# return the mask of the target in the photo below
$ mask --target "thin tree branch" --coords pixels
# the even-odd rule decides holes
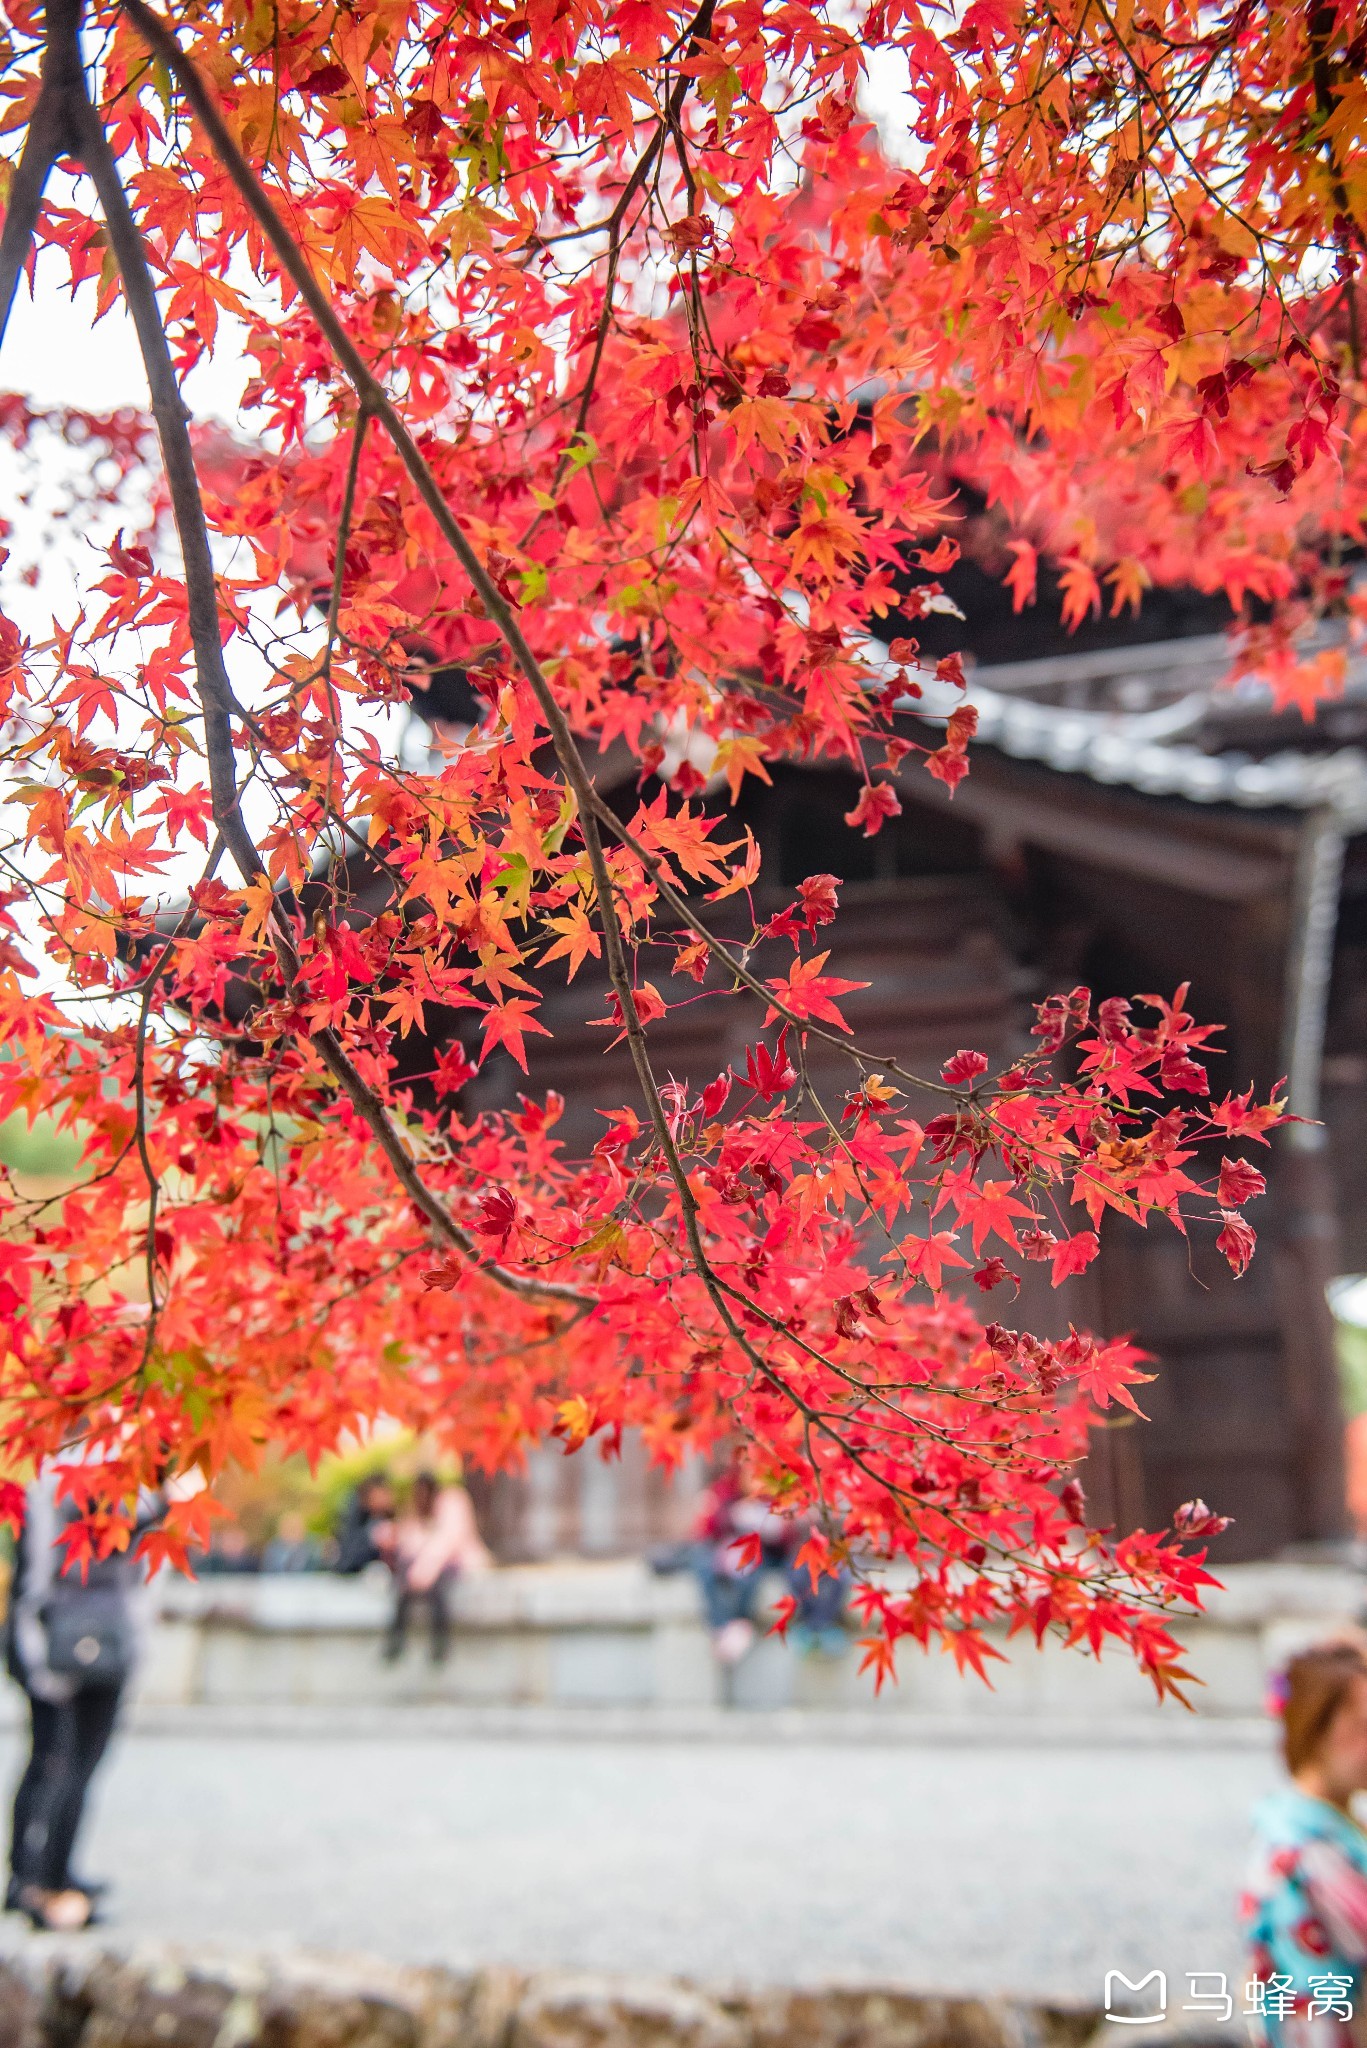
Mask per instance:
[[[124,10],[179,83],[214,150],[361,399],[384,426],[410,476],[531,687],[548,727],[561,769],[575,797],[601,919],[609,975],[618,1000],[629,1051],[654,1132],[676,1192],[691,1260],[721,1322],[752,1365],[806,1413],[806,1405],[760,1352],[733,1313],[708,1260],[698,1221],[698,1206],[672,1136],[651,1065],[633,994],[613,888],[598,828],[593,784],[566,718],[513,611],[458,522],[404,420],[365,361],[208,94],[199,75],[164,22],[140,0],[123,0]],[[353,1082],[338,1074],[354,1101]]]
[[[561,768],[575,796],[603,924],[608,963],[638,1077],[685,1210],[690,1218],[697,1209],[672,1141],[645,1050],[622,943],[613,890],[596,824],[592,782],[567,720],[513,611],[461,527],[403,418],[364,359],[254,171],[238,147],[199,75],[166,25],[140,0],[124,0],[125,12],[177,80],[236,189],[257,222],[360,398],[387,431],[410,477],[530,685],[547,724]]]
[[[691,1261],[720,1322],[754,1369],[846,1452],[849,1448],[821,1413],[808,1404],[758,1348],[737,1317],[711,1265],[701,1235],[698,1205],[673,1137],[654,1076],[634,996],[612,884],[598,827],[597,795],[568,722],[512,609],[461,527],[404,420],[354,343],[257,175],[240,150],[195,69],[164,22],[140,0],[123,0],[124,11],[178,82],[244,203],[256,220],[362,402],[385,427],[409,475],[529,683],[547,724],[563,774],[575,797],[601,919],[608,972],[618,1000],[629,1051],[656,1138],[674,1186]],[[349,1094],[365,1085],[338,1074]],[[710,0],[705,0],[703,14],[710,19]],[[414,1181],[423,1185],[404,1155]]]
[[[141,238],[98,115],[88,95],[83,72],[77,69],[69,89],[77,103],[68,109],[81,159],[95,184],[145,364],[184,565],[197,688],[204,718],[214,818],[244,882],[249,885],[266,879],[265,865],[241,815],[231,724],[233,696],[223,659],[216,591],[208,535],[184,407]],[[472,1260],[483,1274],[525,1299],[564,1302],[582,1310],[593,1305],[593,1298],[567,1285],[527,1280],[481,1258],[477,1243],[424,1181],[396,1125],[330,1029],[311,1034],[316,1052],[375,1136],[402,1187],[442,1239]],[[298,953],[277,907],[272,919],[272,942],[286,985],[293,986],[299,970]],[[73,14],[63,25],[79,57],[78,26]]]
[[[144,980],[136,1031],[134,1068],[135,1142],[148,1188],[148,1216],[145,1235],[145,1262],[150,1314],[144,1347],[143,1368],[151,1356],[160,1310],[157,1293],[156,1258],[156,1227],[161,1187],[160,1177],[152,1164],[148,1142],[146,1107],[146,1046],[151,1007],[159,981],[175,945],[193,916],[193,903],[188,903]],[[206,882],[213,877],[226,846],[221,832],[216,837],[200,882]]]
[[[323,674],[331,695],[331,672],[344,586],[346,549],[349,543],[361,457],[370,416],[370,408],[363,402],[359,408],[354,427],[340,511],[333,577],[327,613],[325,647],[323,657]]]
[[[594,346],[567,448],[560,457],[550,495],[555,497],[570,460],[570,448],[585,432],[614,310],[614,295],[621,250],[621,232],[630,203],[645,182],[662,147],[666,134],[678,131],[680,111],[691,80],[685,72],[668,95],[665,110],[657,122],[650,141],[637,162],[611,214],[601,226],[609,233],[609,246],[603,305],[595,336]],[[671,57],[686,39],[690,56],[700,40],[710,32],[715,0],[703,0],[691,23],[674,45]]]
[[[58,153],[53,93],[45,83],[33,112],[21,159],[13,179],[0,242],[0,341],[3,341],[18,284],[31,249],[46,182]]]

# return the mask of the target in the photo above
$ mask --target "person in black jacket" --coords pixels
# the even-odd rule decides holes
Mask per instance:
[[[90,1923],[95,1887],[72,1877],[70,1864],[90,1781],[107,1747],[137,1654],[137,1592],[144,1574],[128,1551],[82,1567],[68,1563],[59,1536],[78,1511],[71,1502],[58,1503],[55,1477],[48,1475],[28,1486],[5,1627],[7,1669],[28,1697],[32,1723],[31,1752],[15,1797],[6,1907],[23,1911],[37,1928],[71,1931]]]
[[[333,1569],[342,1575],[356,1575],[383,1558],[376,1534],[392,1522],[396,1506],[393,1488],[384,1472],[371,1473],[357,1485],[346,1502],[336,1533],[337,1553]]]

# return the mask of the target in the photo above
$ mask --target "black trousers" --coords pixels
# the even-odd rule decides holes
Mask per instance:
[[[396,1588],[395,1602],[385,1644],[385,1656],[391,1660],[401,1655],[406,1643],[409,1624],[415,1606],[425,1604],[429,1610],[431,1655],[433,1662],[443,1662],[449,1652],[451,1629],[450,1600],[455,1588],[457,1573],[448,1570],[441,1573],[429,1590],[417,1591],[400,1584]]]
[[[90,1780],[106,1749],[116,1721],[121,1691],[117,1686],[83,1688],[68,1703],[54,1704],[29,1695],[32,1720],[31,1755],[15,1796],[10,1868],[18,1882],[58,1891],[70,1884],[69,1860],[81,1820]]]

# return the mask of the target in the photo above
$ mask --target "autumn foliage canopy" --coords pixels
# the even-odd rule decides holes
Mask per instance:
[[[133,313],[149,376],[151,420],[36,417],[20,396],[4,402],[11,440],[57,431],[89,462],[80,515],[95,563],[41,639],[0,621],[4,778],[0,1114],[45,1112],[80,1136],[85,1164],[69,1190],[9,1188],[0,1242],[5,1458],[11,1482],[65,1445],[85,1543],[124,1543],[136,1489],[282,1448],[317,1455],[380,1414],[428,1428],[491,1469],[553,1430],[572,1451],[638,1427],[659,1460],[738,1439],[751,1483],[811,1524],[810,1563],[854,1557],[875,1666],[907,1635],[980,1665],[989,1625],[1130,1647],[1163,1692],[1181,1680],[1168,1620],[1200,1593],[1206,1512],[1121,1539],[1089,1527],[1075,1468],[1094,1422],[1135,1399],[1146,1361],[1125,1341],[1040,1340],[1007,1324],[1023,1261],[1065,1282],[1094,1258],[1105,1215],[1212,1233],[1240,1271],[1276,1107],[1214,1076],[1184,997],[1046,1001],[1029,1049],[1004,1073],[972,1049],[920,1075],[853,1041],[828,955],[840,881],[814,876],[776,917],[752,909],[759,854],[727,807],[778,758],[843,760],[863,784],[852,822],[876,834],[909,765],[953,788],[970,768],[975,715],[958,660],[925,665],[906,628],[905,569],[924,613],[957,552],[945,478],[970,477],[994,509],[1017,608],[1052,564],[1069,625],[1178,579],[1225,593],[1248,622],[1244,654],[1303,705],[1337,686],[1336,657],[1301,658],[1298,629],[1346,600],[1340,563],[1367,506],[1360,347],[1367,13],[1358,0],[476,0],[200,0],[6,0],[4,311],[32,257]],[[526,1064],[551,988],[596,976],[635,1080],[579,1157],[542,1090],[509,1115],[468,1112],[467,1082],[490,1057]],[[696,1001],[745,1008],[749,1053],[717,1076],[677,1080],[651,1056],[657,1021]],[[374,714],[459,668],[476,708],[415,768],[376,742]],[[243,405],[233,440],[188,421],[178,385],[206,351],[243,354]],[[184,1484],[148,1548],[174,1564],[207,1534],[211,1497]],[[596,765],[624,747],[637,762],[640,803],[605,800]],[[458,1021],[417,1083],[399,1056],[441,1014]]]

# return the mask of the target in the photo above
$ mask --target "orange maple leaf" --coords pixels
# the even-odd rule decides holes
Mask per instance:
[[[528,1032],[549,1037],[551,1032],[531,1015],[533,1004],[523,999],[514,997],[487,1010],[481,1020],[481,1029],[485,1037],[484,1058],[497,1045],[504,1045],[525,1074],[528,1070],[523,1037]]]

